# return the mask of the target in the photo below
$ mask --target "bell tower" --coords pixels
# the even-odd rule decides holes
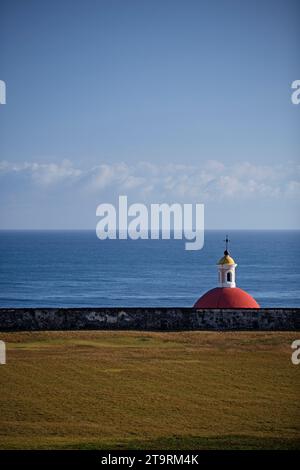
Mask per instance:
[[[228,246],[229,240],[227,234],[225,240],[225,247],[224,256],[219,260],[218,264],[219,286],[223,287],[236,288],[235,275],[235,269],[237,265],[234,260],[230,255],[228,250]]]

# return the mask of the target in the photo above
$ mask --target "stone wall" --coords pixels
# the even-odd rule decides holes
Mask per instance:
[[[122,330],[167,330],[171,331],[182,330],[248,330],[277,331],[300,330],[300,309],[277,308],[247,309],[208,309],[198,310],[191,308],[30,308],[8,309],[2,308],[0,312],[0,331],[8,331],[61,330],[97,329]]]

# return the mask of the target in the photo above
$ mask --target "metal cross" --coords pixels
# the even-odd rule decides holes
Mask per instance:
[[[230,241],[228,237],[228,236],[227,234],[225,240],[222,240],[225,242],[226,246],[226,252],[228,249],[228,244]]]

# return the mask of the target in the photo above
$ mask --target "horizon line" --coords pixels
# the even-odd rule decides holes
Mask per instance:
[[[96,234],[96,228],[0,228],[0,232],[5,232],[11,231],[9,232],[33,231],[40,232],[45,231],[49,232],[54,231],[59,232],[75,232],[82,231],[91,232],[95,231]],[[300,231],[300,227],[298,228],[229,228],[207,228],[203,231],[225,231],[229,232],[234,231]],[[171,229],[170,232],[173,233],[175,229]],[[116,230],[116,234],[120,232],[120,230]],[[159,229],[159,233],[163,232]]]

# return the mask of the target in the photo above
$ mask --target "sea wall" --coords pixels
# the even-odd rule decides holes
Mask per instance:
[[[193,308],[25,308],[9,309],[1,308],[0,313],[0,331],[68,330],[78,330],[83,329],[98,330],[157,330],[161,331],[192,330],[236,330],[291,331],[300,330],[300,309],[280,308],[245,309],[209,309],[197,310]]]

